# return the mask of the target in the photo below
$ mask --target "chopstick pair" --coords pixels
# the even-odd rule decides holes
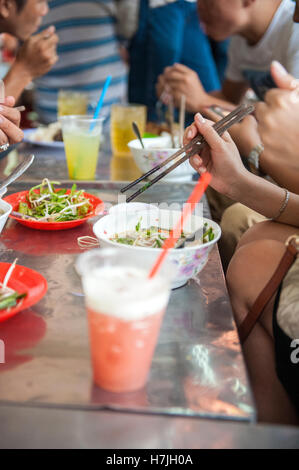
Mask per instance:
[[[127,199],[127,203],[131,201],[135,198],[175,169],[191,157],[199,152],[206,144],[206,142],[202,135],[198,135],[186,145],[180,149],[178,151],[163,162],[155,167],[151,170],[143,175],[120,190],[121,194],[125,192],[165,166],[172,161],[178,158],[181,154],[186,153],[186,155],[184,156],[163,172],[148,182],[141,188],[133,194]],[[252,113],[255,109],[253,105],[249,106],[244,104],[237,108],[225,117],[216,123],[213,126],[219,135],[221,135],[227,131],[230,127],[239,122],[247,115]]]

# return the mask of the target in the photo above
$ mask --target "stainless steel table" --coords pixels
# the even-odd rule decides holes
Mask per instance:
[[[76,241],[78,236],[91,233],[91,223],[70,231],[53,233],[34,231],[10,221],[1,237],[0,244],[1,261],[12,261],[17,255],[19,263],[40,271],[48,279],[49,289],[47,296],[33,308],[0,325],[0,336],[6,343],[6,364],[0,364],[0,428],[6,436],[7,417],[23,416],[25,425],[27,414],[35,417],[37,426],[54,416],[68,416],[67,422],[80,434],[84,427],[96,422],[96,429],[107,419],[113,429],[113,447],[176,447],[182,438],[186,447],[238,446],[238,430],[226,421],[216,419],[254,421],[255,411],[239,342],[237,336],[217,250],[213,250],[208,264],[198,278],[190,281],[187,286],[173,292],[156,351],[147,388],[133,394],[116,395],[105,392],[92,385],[84,308],[81,287],[73,268],[73,262],[79,250]],[[45,176],[62,179],[66,176],[64,154],[35,150],[38,158],[22,180],[11,187],[9,191],[14,192],[28,187]],[[142,198],[148,202],[174,201],[183,203],[192,185],[179,185],[160,184],[159,189],[145,193]],[[85,189],[97,193],[106,201],[115,203],[120,183],[98,181],[81,183]],[[148,430],[147,443],[127,434],[125,440],[118,430],[128,422],[133,426],[143,426]],[[211,431],[210,437],[206,434],[197,440],[192,439],[192,432],[201,432],[206,421],[190,419],[196,417],[215,418],[209,424]],[[89,438],[76,440],[73,434],[68,444],[61,442],[61,446],[92,447],[97,441]],[[50,432],[39,440],[36,434],[31,443],[27,441],[24,446],[55,445]],[[109,179],[109,156],[106,152],[100,161],[97,175]],[[220,430],[230,429],[234,437],[227,440],[212,437]],[[157,439],[156,432],[161,422],[173,433]],[[98,447],[107,447],[108,442],[100,432]],[[244,429],[245,435],[254,427],[247,424]],[[11,446],[0,438],[0,446]],[[0,171],[5,169],[6,162],[0,162]],[[143,414],[124,414],[125,410]],[[149,416],[154,414],[166,415],[162,417]]]

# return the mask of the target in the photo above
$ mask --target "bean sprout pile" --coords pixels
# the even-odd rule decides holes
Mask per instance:
[[[84,190],[77,190],[76,184],[73,185],[69,194],[67,194],[67,189],[55,189],[54,186],[61,184],[58,182],[50,182],[46,177],[40,185],[34,186],[29,191],[25,202],[21,202],[18,208],[18,212],[28,218],[28,216],[33,220],[49,222],[58,222],[75,220],[84,218],[90,213],[92,206],[89,201],[84,195]]]
[[[9,279],[10,279],[14,269],[16,265],[17,259],[11,264],[11,265],[8,270],[3,281],[4,282],[0,282],[0,310],[8,309],[17,305],[18,301],[22,301],[22,299],[28,294],[24,293],[19,293],[8,286]]]

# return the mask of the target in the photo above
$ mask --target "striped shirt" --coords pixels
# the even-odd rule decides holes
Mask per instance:
[[[103,113],[107,114],[111,104],[119,102],[126,96],[127,84],[127,70],[119,54],[119,44],[116,34],[116,2],[112,0],[50,0],[49,5],[50,10],[44,19],[42,30],[51,25],[55,26],[59,41],[57,50],[59,59],[49,73],[35,80],[35,106],[43,122],[54,122],[57,117],[57,97],[59,89],[79,91],[88,93],[92,108],[96,105],[107,75],[112,75],[112,81],[105,98]]]

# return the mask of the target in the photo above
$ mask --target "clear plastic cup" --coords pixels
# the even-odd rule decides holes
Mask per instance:
[[[59,90],[58,95],[57,107],[58,109],[58,117],[69,115],[86,115],[88,107],[88,94],[76,91],[70,90]]]
[[[121,157],[131,156],[130,150],[127,144],[136,138],[132,128],[132,122],[135,121],[140,129],[141,137],[144,134],[146,126],[147,112],[147,106],[135,104],[114,104],[111,108],[111,141],[112,151],[114,156],[123,156]]]
[[[141,259],[139,255],[132,254],[128,255],[116,249],[97,249],[86,252],[78,257],[76,266],[77,272],[81,273],[88,318],[91,354],[94,382],[103,389],[115,392],[127,392],[137,390],[145,386],[150,368],[162,321],[169,298],[171,286],[171,269],[168,263],[164,264],[160,273],[150,281],[147,276],[153,264],[152,254]]]
[[[79,180],[94,180],[95,176],[99,153],[100,144],[102,135],[102,127],[104,118],[93,119],[92,116],[71,115],[69,116],[63,116],[59,118],[62,126],[62,131],[65,150],[68,169],[70,179]]]

